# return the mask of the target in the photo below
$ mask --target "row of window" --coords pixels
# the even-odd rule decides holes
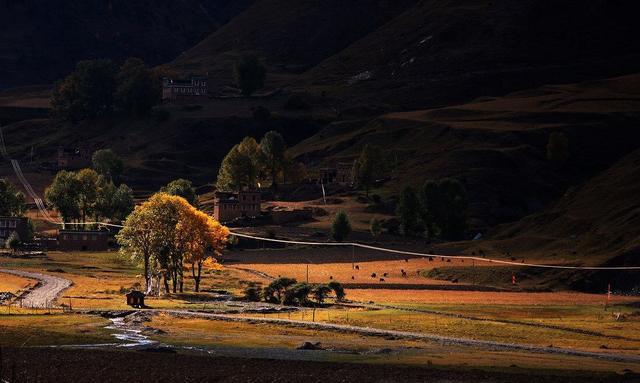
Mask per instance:
[[[63,234],[62,237],[63,240],[71,240],[76,241],[81,240],[86,241],[90,240],[93,241],[97,241],[98,239],[98,235],[94,234],[90,235],[86,234]]]
[[[244,204],[240,205],[236,204],[221,204],[220,207],[224,210],[248,210],[255,211],[259,210],[259,205],[257,204]]]
[[[0,220],[0,227],[16,228],[17,226],[17,220]]]
[[[0,238],[8,238],[14,230],[0,230]]]

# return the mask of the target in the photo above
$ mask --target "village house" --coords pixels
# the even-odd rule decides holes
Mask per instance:
[[[319,177],[318,182],[324,184],[330,184],[351,185],[355,183],[355,179],[354,168],[353,163],[346,162],[342,162],[333,167],[325,167],[320,169],[319,173]]]
[[[26,240],[29,235],[28,219],[24,217],[0,217],[0,241],[4,242],[13,232],[16,232],[21,240]]]
[[[242,191],[238,193],[222,192],[216,192],[214,200],[214,218],[220,222],[228,222],[241,217],[256,217],[260,215],[261,209],[261,196],[259,191]]]
[[[108,250],[108,246],[109,230],[59,230],[58,237],[58,249],[61,251],[104,251]]]
[[[58,170],[76,170],[89,167],[91,166],[91,162],[92,152],[91,148],[85,146],[75,147],[67,147],[59,146],[57,156],[57,166]]]
[[[193,76],[186,80],[175,80],[166,76],[162,80],[162,99],[163,103],[170,103],[180,101],[186,101],[201,97],[208,97],[208,78],[205,76]]]

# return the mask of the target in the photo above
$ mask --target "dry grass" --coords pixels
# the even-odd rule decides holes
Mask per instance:
[[[4,274],[0,273],[0,292],[9,292],[17,295],[33,286],[37,283],[36,281],[8,274]]]
[[[112,342],[114,340],[109,331],[103,328],[108,324],[107,320],[97,317],[58,314],[48,315],[0,315],[0,346],[6,347],[11,346],[40,346],[86,344]]]

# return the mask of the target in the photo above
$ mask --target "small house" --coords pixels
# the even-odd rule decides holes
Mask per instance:
[[[259,191],[240,191],[239,193],[219,192],[215,192],[214,205],[214,218],[220,222],[228,222],[241,217],[256,217],[260,215],[261,211],[261,195]]]
[[[145,294],[141,292],[136,290],[133,290],[126,294],[126,297],[127,305],[136,308],[144,308],[145,304],[144,300],[145,298]]]
[[[108,251],[108,246],[109,230],[60,230],[58,234],[58,250],[63,251]]]
[[[2,216],[4,217],[0,217],[0,242],[4,242],[13,232],[16,232],[21,240],[27,240],[29,235],[28,219],[24,217],[6,217]]]
[[[188,101],[203,97],[208,97],[208,78],[205,76],[193,76],[186,80],[181,80],[164,77],[162,80],[162,99],[163,103],[170,103],[178,101]]]

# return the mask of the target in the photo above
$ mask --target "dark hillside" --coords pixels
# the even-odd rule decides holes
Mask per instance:
[[[418,187],[428,178],[457,177],[465,183],[471,198],[471,215],[473,227],[480,229],[515,220],[540,210],[559,197],[572,185],[579,184],[609,167],[622,156],[640,147],[640,133],[637,128],[640,120],[640,76],[634,75],[609,80],[562,86],[547,86],[498,98],[486,98],[458,106],[421,111],[390,114],[371,121],[333,124],[293,148],[292,153],[311,164],[334,163],[338,161],[353,161],[367,142],[386,148],[394,164],[393,181],[386,183],[380,192],[395,196],[407,183]],[[569,139],[570,161],[560,170],[546,158],[546,147],[550,133],[561,130]]]
[[[501,94],[551,83],[566,83],[613,76],[635,72],[640,62],[640,26],[636,16],[640,10],[640,2],[616,0],[581,1],[577,0],[540,1],[489,0],[423,0],[388,23],[317,66],[305,75],[309,83],[339,99],[348,106],[378,106],[391,110],[407,110],[465,101],[480,96]]]
[[[96,58],[109,58],[119,61],[130,56],[140,57],[154,65],[170,60],[199,41],[212,31],[218,28],[251,4],[254,0],[150,0],[138,1],[116,0],[23,0],[19,1],[5,0],[0,3],[0,89],[9,86],[49,83],[69,73],[78,60]]]
[[[208,72],[212,78],[212,87],[219,87],[233,82],[232,65],[241,52],[253,52],[266,59],[271,74],[270,81],[282,84],[282,75],[301,73],[340,51],[377,28],[417,1],[413,0],[379,1],[359,0],[346,1],[338,0],[317,1],[311,0],[259,0],[253,6],[169,64],[171,68],[185,72]]]

